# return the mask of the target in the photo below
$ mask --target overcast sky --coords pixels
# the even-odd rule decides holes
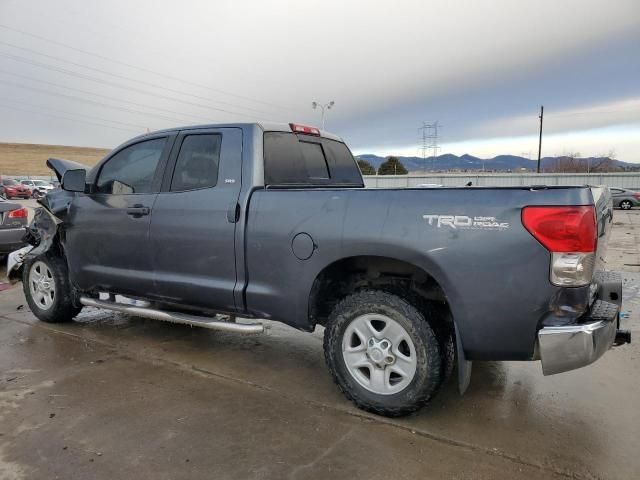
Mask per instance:
[[[344,137],[355,153],[417,155],[421,122],[440,122],[442,151],[488,157],[503,153],[536,156],[539,105],[545,104],[543,156],[577,151],[586,156],[614,151],[620,160],[640,162],[640,0],[432,1],[325,1],[115,0],[92,2],[77,0],[0,0],[0,141],[112,147],[148,129],[212,122],[270,120],[320,125],[320,112],[311,108],[311,101],[336,103],[327,116],[327,129]]]

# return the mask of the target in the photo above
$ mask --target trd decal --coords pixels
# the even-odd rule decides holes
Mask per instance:
[[[438,228],[451,228],[455,230],[462,229],[493,230],[502,230],[510,228],[509,222],[500,222],[496,217],[484,216],[476,216],[472,217],[463,215],[451,215],[425,214],[423,217],[429,226],[434,226]]]

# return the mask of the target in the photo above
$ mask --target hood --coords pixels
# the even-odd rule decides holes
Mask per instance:
[[[74,161],[62,159],[53,158],[49,158],[46,163],[48,167],[54,171],[59,182],[61,182],[65,172],[68,170],[73,170],[82,169],[88,172],[90,168],[87,166]]]

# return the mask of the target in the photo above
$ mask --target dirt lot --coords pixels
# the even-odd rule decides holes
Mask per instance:
[[[32,144],[6,143],[0,143],[0,175],[50,175],[51,171],[46,167],[46,159],[53,157],[62,158],[79,162],[88,165],[94,165],[110,151],[105,149],[67,146]]]
[[[217,478],[225,479],[338,478],[394,479],[433,478],[477,479],[502,478],[518,479],[579,478],[636,479],[640,470],[638,443],[640,436],[639,328],[640,306],[640,211],[616,212],[609,256],[611,269],[624,271],[623,321],[636,337],[636,343],[610,351],[598,363],[574,372],[543,378],[538,362],[475,363],[470,390],[460,398],[452,381],[430,406],[410,418],[391,420],[363,413],[347,402],[332,383],[323,363],[320,330],[308,335],[275,323],[266,335],[252,336],[209,331],[85,309],[76,323],[56,326],[37,322],[26,308],[20,288],[0,293],[0,479],[41,478],[88,479],[134,478],[138,479]]]

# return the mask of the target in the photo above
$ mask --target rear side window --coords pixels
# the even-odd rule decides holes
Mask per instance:
[[[97,193],[118,194],[150,193],[158,164],[166,142],[166,137],[141,142],[125,148],[117,153],[102,166],[96,184]]]
[[[329,139],[283,132],[265,132],[264,139],[265,184],[273,186],[300,185],[333,185],[362,186],[363,182],[358,167],[349,150],[343,143]]]
[[[170,191],[180,191],[212,187],[217,184],[222,137],[220,134],[195,134],[184,137],[177,159],[170,187]]]

